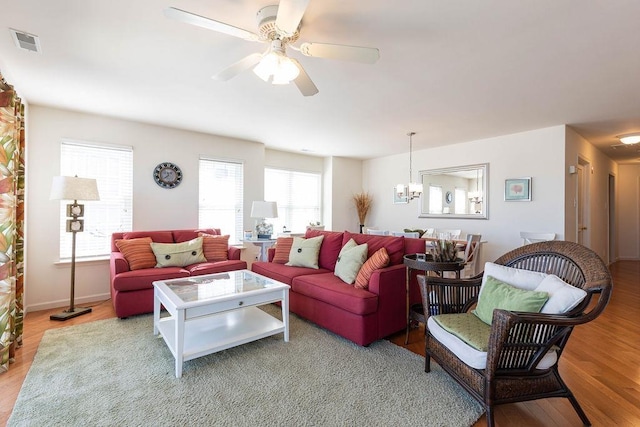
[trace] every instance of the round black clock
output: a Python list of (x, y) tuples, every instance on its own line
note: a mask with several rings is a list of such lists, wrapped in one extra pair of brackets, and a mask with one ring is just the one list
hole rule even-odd
[(155, 181), (160, 187), (169, 189), (174, 188), (180, 184), (183, 177), (181, 169), (176, 165), (170, 162), (164, 162), (157, 165), (154, 170), (153, 175)]

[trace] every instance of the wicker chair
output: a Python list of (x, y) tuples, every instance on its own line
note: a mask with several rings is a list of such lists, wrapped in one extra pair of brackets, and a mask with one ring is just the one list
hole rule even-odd
[[(514, 312), (494, 309), (485, 369), (475, 369), (465, 364), (452, 352), (427, 331), (425, 353), (425, 372), (430, 372), (430, 359), (434, 360), (485, 407), (488, 427), (494, 425), (493, 409), (495, 405), (553, 397), (567, 397), (584, 424), (590, 426), (590, 421), (569, 388), (560, 377), (557, 361), (548, 369), (538, 369), (537, 365), (548, 352), (555, 350), (559, 359), (574, 327), (595, 319), (607, 305), (612, 289), (612, 281), (608, 268), (595, 252), (577, 243), (562, 241), (547, 241), (524, 246), (511, 251), (499, 258), (494, 263), (510, 267), (558, 275), (565, 282), (587, 291), (587, 295), (579, 305), (567, 313), (560, 315)], [(476, 303), (483, 273), (469, 279), (452, 279), (418, 276), (426, 317), (431, 313), (447, 313), (466, 312)]]

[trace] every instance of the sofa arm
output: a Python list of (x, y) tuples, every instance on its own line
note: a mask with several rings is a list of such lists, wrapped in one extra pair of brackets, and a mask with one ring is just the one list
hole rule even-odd
[(271, 247), (267, 249), (268, 262), (273, 262), (273, 258), (274, 260), (276, 250), (275, 247)]
[(241, 253), (242, 249), (238, 247), (234, 246), (229, 246), (228, 251), (228, 259), (231, 260), (240, 260), (241, 258)]
[(403, 263), (382, 269), (377, 270), (372, 273), (369, 284), (369, 291), (378, 295), (378, 331), (379, 337), (384, 337), (399, 331), (406, 327), (407, 312), (406, 274), (406, 269)]
[(111, 277), (113, 277), (117, 274), (125, 272), (130, 271), (130, 267), (127, 261), (124, 256), (121, 252), (112, 252), (110, 259), (110, 267)]
[(396, 294), (400, 291), (406, 300), (406, 269), (404, 265), (400, 264), (381, 269), (375, 270), (370, 277), (369, 286), (369, 291), (380, 296), (391, 294)]

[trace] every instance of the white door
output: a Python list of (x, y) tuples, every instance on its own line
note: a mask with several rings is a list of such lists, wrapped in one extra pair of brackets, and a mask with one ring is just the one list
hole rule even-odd
[(590, 167), (588, 163), (579, 162), (577, 169), (578, 178), (577, 186), (578, 184), (577, 193), (577, 242), (588, 247), (590, 242), (588, 223), (589, 219), (588, 208), (589, 204), (588, 191), (589, 184), (588, 180)]

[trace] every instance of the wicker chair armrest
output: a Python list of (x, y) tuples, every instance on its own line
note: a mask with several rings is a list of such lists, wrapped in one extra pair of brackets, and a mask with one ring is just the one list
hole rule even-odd
[(496, 308), (493, 313), (487, 356), (486, 374), (492, 378), (498, 372), (515, 374), (533, 371), (545, 355), (552, 350), (557, 351), (559, 357), (574, 326), (585, 323), (590, 320), (587, 316), (576, 316), (557, 314), (547, 314), (523, 312), (513, 312)]
[(438, 314), (466, 312), (477, 300), (481, 284), (481, 277), (474, 279), (456, 279), (431, 276), (418, 275), (418, 282), (424, 309), (426, 316)]

